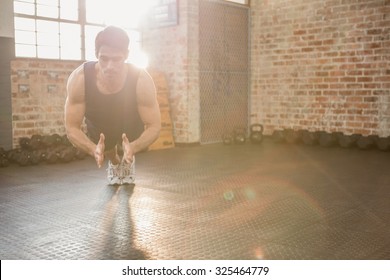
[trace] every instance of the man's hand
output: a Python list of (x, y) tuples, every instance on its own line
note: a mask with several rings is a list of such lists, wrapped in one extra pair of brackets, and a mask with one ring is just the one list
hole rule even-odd
[(122, 137), (123, 142), (122, 140), (123, 156), (123, 160), (130, 164), (131, 164), (133, 160), (134, 152), (127, 137), (125, 133), (124, 134), (123, 132)]
[(98, 168), (101, 168), (103, 164), (104, 160), (105, 144), (104, 142), (105, 138), (104, 134), (102, 132), (100, 135), (100, 138), (95, 150), (94, 155)]

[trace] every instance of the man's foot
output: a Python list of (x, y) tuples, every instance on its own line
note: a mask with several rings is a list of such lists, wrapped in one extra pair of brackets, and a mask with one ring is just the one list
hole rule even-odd
[(135, 158), (133, 155), (133, 160), (131, 164), (126, 162), (127, 161), (122, 161), (121, 166), (121, 172), (122, 184), (130, 184), (134, 183), (135, 179)]
[(110, 162), (112, 161), (108, 161), (107, 176), (107, 178), (109, 185), (119, 185), (122, 183), (121, 180), (121, 165), (119, 164), (115, 165)]

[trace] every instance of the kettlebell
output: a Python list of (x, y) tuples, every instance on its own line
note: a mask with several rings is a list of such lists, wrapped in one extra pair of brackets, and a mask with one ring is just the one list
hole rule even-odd
[(246, 136), (245, 129), (240, 127), (236, 127), (233, 132), (234, 136), (234, 143), (237, 144), (244, 144), (246, 141)]
[(252, 124), (250, 127), (250, 139), (252, 144), (260, 144), (263, 140), (263, 126), (260, 124)]
[(233, 138), (232, 134), (228, 132), (225, 132), (222, 136), (223, 144), (225, 145), (229, 145), (233, 144), (234, 141)]

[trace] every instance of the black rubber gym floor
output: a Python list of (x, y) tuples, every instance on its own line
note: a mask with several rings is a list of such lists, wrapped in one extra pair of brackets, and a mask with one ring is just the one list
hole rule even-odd
[(0, 259), (196, 259), (308, 259), (390, 259), (390, 153), (374, 150), (365, 151), (352, 149), (313, 147), (298, 145), (276, 144), (267, 139), (259, 147), (251, 144), (226, 146), (217, 144), (153, 151), (136, 155), (137, 179), (135, 185), (113, 187), (106, 185), (106, 174), (104, 169), (97, 169), (92, 159), (52, 165), (44, 164), (28, 167), (19, 167), (15, 165), (0, 169)]

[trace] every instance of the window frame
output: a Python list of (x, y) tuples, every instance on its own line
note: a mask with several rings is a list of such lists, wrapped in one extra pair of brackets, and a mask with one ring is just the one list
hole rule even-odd
[[(29, 31), (34, 33), (35, 39), (34, 44), (22, 43), (17, 43), (15, 39), (15, 58), (27, 58), (46, 59), (68, 61), (79, 61), (77, 60), (85, 61), (91, 56), (86, 48), (87, 44), (87, 29), (96, 27), (103, 29), (106, 25), (102, 23), (87, 22), (86, 17), (86, 0), (77, 0), (77, 8), (78, 12), (77, 19), (73, 20), (69, 19), (61, 18), (61, 1), (58, 0), (58, 12), (57, 17), (39, 16), (37, 14), (38, 0), (13, 0), (14, 8), (16, 2), (29, 3), (34, 6), (34, 14), (20, 13), (14, 12), (13, 19), (20, 18), (34, 20), (35, 24), (34, 31)], [(40, 33), (37, 27), (37, 21), (41, 21), (54, 22), (58, 24), (58, 41), (55, 47), (58, 49), (58, 54), (56, 58), (49, 58), (40, 56), (38, 48), (45, 45), (40, 45), (38, 41), (38, 33)], [(79, 58), (63, 58), (61, 50), (62, 47), (61, 42), (61, 37), (60, 26), (62, 23), (69, 24), (74, 24), (80, 26), (80, 54)], [(34, 46), (35, 50), (35, 56), (30, 55), (16, 54), (16, 50), (18, 46)], [(136, 31), (138, 39), (132, 42), (139, 48), (141, 47), (141, 37), (142, 35), (140, 31), (134, 28), (124, 28), (128, 33), (131, 41), (132, 40), (131, 33)], [(19, 31), (24, 32), (20, 29), (13, 28), (15, 33)]]

